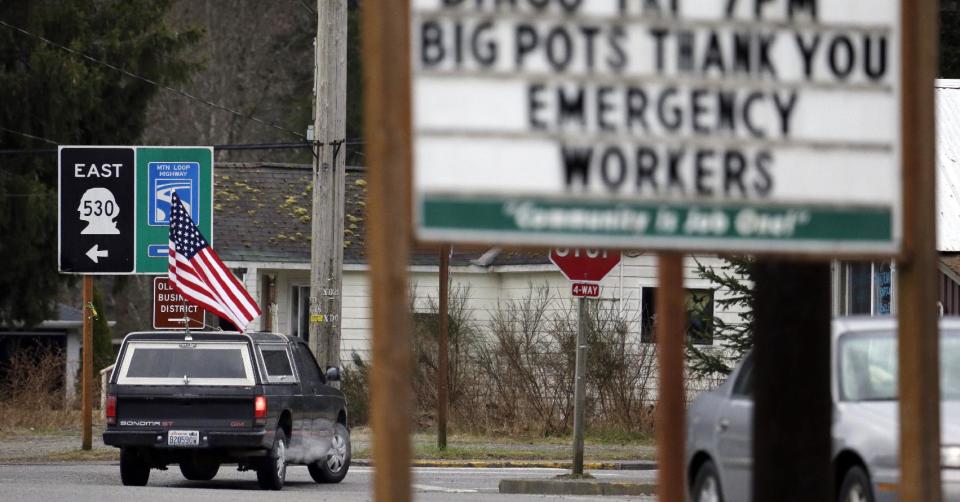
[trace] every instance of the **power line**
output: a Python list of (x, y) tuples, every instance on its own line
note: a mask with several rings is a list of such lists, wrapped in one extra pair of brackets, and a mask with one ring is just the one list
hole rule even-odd
[(299, 0), (301, 4), (306, 9), (314, 16), (318, 15), (317, 14), (316, 10), (312, 7), (304, 0)]
[[(308, 149), (312, 145), (307, 142), (288, 142), (286, 143), (263, 143), (241, 144), (229, 144), (213, 145), (214, 150), (225, 151), (258, 150)], [(59, 150), (55, 148), (38, 148), (34, 149), (0, 149), (0, 156), (5, 155), (21, 155), (54, 154)], [(363, 140), (348, 140), (344, 143), (348, 146), (359, 146), (364, 144)], [(43, 140), (59, 146), (58, 143), (37, 137)], [(354, 151), (355, 155), (363, 153), (358, 151)], [(20, 134), (26, 134), (16, 131), (9, 131)], [(153, 146), (164, 146), (162, 145), (150, 145)]]
[(77, 57), (93, 62), (130, 77), (150, 84), (162, 89), (201, 103), (208, 106), (261, 124), (296, 136), (301, 138), (305, 138), (304, 134), (288, 129), (276, 124), (256, 117), (251, 114), (246, 114), (208, 100), (168, 86), (160, 83), (152, 79), (135, 74), (129, 71), (65, 46), (16, 26), (0, 20), (1, 25), (69, 53)]
[(24, 137), (41, 141), (51, 144), (56, 145), (60, 145), (57, 142), (46, 138), (34, 135), (20, 131), (10, 129), (0, 126), (0, 130), (19, 135)]

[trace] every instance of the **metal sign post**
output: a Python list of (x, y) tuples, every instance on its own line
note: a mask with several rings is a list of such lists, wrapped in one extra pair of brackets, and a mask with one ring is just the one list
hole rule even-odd
[(576, 338), (575, 383), (575, 396), (572, 473), (575, 476), (583, 476), (584, 448), (584, 432), (585, 424), (584, 419), (586, 398), (585, 394), (586, 378), (585, 373), (586, 369), (587, 345), (586, 334), (588, 319), (588, 307), (586, 298), (580, 297), (578, 301), (578, 320)]
[(93, 303), (93, 275), (83, 275), (83, 306), (81, 310), (82, 316), (82, 419), (82, 450), (88, 450), (92, 449), (92, 386), (94, 357), (93, 356), (93, 328), (92, 324), (94, 314)]

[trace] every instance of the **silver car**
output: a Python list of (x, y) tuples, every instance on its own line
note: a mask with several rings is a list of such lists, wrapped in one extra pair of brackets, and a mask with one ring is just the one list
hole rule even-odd
[[(898, 455), (898, 403), (896, 399), (897, 377), (896, 320), (889, 318), (843, 318), (834, 321), (832, 338), (833, 458), (838, 502), (897, 501), (899, 476)], [(749, 501), (752, 482), (752, 357), (748, 355), (721, 386), (698, 397), (689, 409), (686, 456), (690, 499), (697, 502), (726, 502)], [(960, 319), (946, 319), (941, 322), (941, 428), (943, 493), (945, 500), (960, 501)]]

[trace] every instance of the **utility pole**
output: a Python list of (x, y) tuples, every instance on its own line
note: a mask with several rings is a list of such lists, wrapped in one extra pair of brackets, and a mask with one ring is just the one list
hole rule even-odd
[(345, 153), (347, 0), (317, 0), (318, 16), (315, 61), (315, 98), (313, 194), (311, 257), (310, 336), (309, 344), (322, 367), (340, 366), (341, 291), (342, 283)]

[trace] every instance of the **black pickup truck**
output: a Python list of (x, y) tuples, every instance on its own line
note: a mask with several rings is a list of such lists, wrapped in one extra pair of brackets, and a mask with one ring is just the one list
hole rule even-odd
[(211, 480), (223, 464), (238, 464), (240, 470), (255, 470), (260, 488), (278, 490), (283, 487), (287, 464), (306, 464), (313, 479), (319, 483), (340, 483), (349, 469), (351, 450), (344, 394), (326, 383), (340, 378), (339, 368), (330, 368), (323, 373), (304, 341), (274, 333), (143, 332), (126, 335), (107, 389), (104, 443), (120, 448), (120, 472), (123, 485), (144, 486), (152, 468), (161, 469), (177, 463), (184, 477), (190, 480)]

